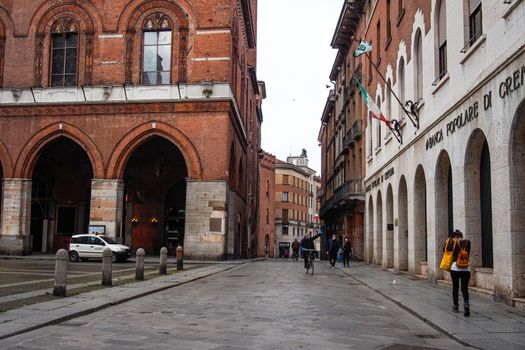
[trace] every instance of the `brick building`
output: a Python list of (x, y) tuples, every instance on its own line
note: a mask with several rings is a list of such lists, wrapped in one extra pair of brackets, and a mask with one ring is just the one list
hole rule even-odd
[(261, 152), (259, 159), (259, 220), (257, 240), (258, 244), (257, 257), (267, 257), (271, 258), (275, 257), (275, 246), (276, 242), (275, 231), (275, 168), (276, 160), (275, 156), (265, 152)]
[(310, 234), (314, 235), (318, 233), (319, 229), (319, 220), (316, 216), (318, 207), (317, 194), (320, 188), (320, 179), (315, 175), (315, 171), (308, 167), (308, 160), (305, 149), (300, 156), (288, 157), (286, 162), (280, 160), (276, 160), (275, 169), (275, 224), (276, 246), (275, 257), (285, 257), (285, 251), (291, 257), (291, 244), (296, 238), (299, 242), (305, 235)]
[(51, 252), (64, 247), (72, 234), (98, 230), (133, 248), (143, 247), (152, 254), (164, 245), (171, 249), (183, 243), (186, 255), (196, 258), (247, 257), (255, 241), (258, 151), (260, 147), (261, 99), (256, 73), (256, 0), (113, 0), (15, 1), (7, 0), (0, 3), (0, 174), (3, 179), (0, 242), (0, 253), (16, 254), (37, 251)]

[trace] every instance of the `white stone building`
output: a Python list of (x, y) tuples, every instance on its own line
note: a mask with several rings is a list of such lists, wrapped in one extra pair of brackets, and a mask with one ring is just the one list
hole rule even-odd
[[(365, 183), (366, 192), (365, 255), (366, 261), (388, 268), (426, 276), (433, 281), (449, 277), (439, 269), (444, 241), (451, 230), (458, 228), (472, 241), (471, 263), (473, 274), (471, 284), (500, 299), (517, 304), (525, 294), (525, 1), (465, 0), (445, 1), (431, 0), (430, 30), (426, 31), (425, 17), (419, 12), (411, 19), (413, 26), (410, 46), (403, 41), (399, 45), (396, 65), (382, 73), (394, 82), (391, 89), (408, 100), (419, 101), (419, 130), (408, 120), (403, 121), (402, 111), (397, 105), (390, 107), (388, 101), (394, 101), (386, 87), (378, 86), (374, 100), (380, 101), (384, 114), (401, 121), (402, 145), (394, 140), (368, 151)], [(371, 130), (366, 130), (367, 139), (373, 134)]]

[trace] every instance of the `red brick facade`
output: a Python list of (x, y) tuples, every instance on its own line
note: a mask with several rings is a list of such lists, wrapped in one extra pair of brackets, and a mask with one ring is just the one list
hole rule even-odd
[[(136, 170), (143, 175), (126, 175), (127, 167), (141, 146), (158, 139), (167, 140), (182, 156), (184, 163), (178, 170), (151, 160), (155, 166), (159, 183), (182, 174), (195, 186), (200, 183), (206, 188), (201, 192), (211, 199), (203, 213), (199, 199), (190, 197), (195, 193), (187, 193), (186, 206), (198, 200), (193, 214), (186, 211), (186, 220), (192, 217), (192, 225), (186, 224), (186, 243), (192, 250), (189, 255), (206, 257), (247, 256), (249, 248), (249, 233), (254, 231), (254, 205), (250, 205), (248, 195), (256, 192), (257, 153), (260, 142), (260, 120), (258, 116), (257, 101), (259, 92), (256, 77), (255, 49), (256, 0), (184, 0), (178, 1), (158, 0), (30, 1), (4, 1), (0, 9), (0, 82), (4, 98), (0, 101), (0, 159), (3, 178), (36, 179), (35, 170), (48, 145), (65, 138), (80, 146), (90, 161), (93, 179), (114, 179), (124, 183), (123, 193), (113, 196), (117, 212), (128, 205), (133, 179), (141, 178), (152, 169)], [(141, 225), (132, 226), (121, 213), (97, 215), (98, 208), (93, 206), (95, 194), (91, 188), (91, 218), (82, 218), (81, 212), (86, 204), (75, 203), (78, 218), (75, 233), (85, 232), (95, 216), (108, 225), (108, 233), (130, 245), (149, 247), (148, 251), (155, 252), (165, 243), (164, 231), (167, 226), (163, 205), (166, 195), (151, 189), (150, 212), (132, 214), (158, 220), (158, 224), (149, 226), (151, 232), (144, 238), (131, 232)], [(142, 83), (144, 32), (147, 20), (155, 17), (168, 19), (165, 25), (172, 31), (171, 43), (170, 85), (152, 86)], [(51, 35), (52, 27), (64, 17), (78, 25), (78, 42), (75, 86), (64, 88), (50, 87)], [(31, 236), (31, 229), (22, 229), (23, 225), (14, 225), (22, 218), (4, 213), (0, 244), (0, 250), (9, 253), (22, 252), (15, 237)], [(58, 248), (51, 243), (56, 227), (51, 224), (47, 247), (23, 246), (23, 251)], [(230, 225), (230, 216), (240, 217), (241, 225)], [(45, 216), (52, 220), (56, 219), (51, 207)], [(209, 220), (216, 217), (223, 218), (220, 225)], [(98, 90), (104, 97), (97, 100), (94, 96)], [(175, 98), (160, 96), (170, 92)], [(59, 185), (54, 180), (54, 192)], [(153, 152), (152, 157), (163, 157)], [(147, 202), (145, 197), (136, 200)]]
[(275, 233), (275, 166), (276, 160), (275, 156), (264, 152), (259, 159), (259, 217), (258, 246), (257, 257), (265, 257), (274, 258), (276, 240)]

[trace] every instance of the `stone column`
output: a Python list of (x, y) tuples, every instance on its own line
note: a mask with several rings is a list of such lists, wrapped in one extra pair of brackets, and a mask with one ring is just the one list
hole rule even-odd
[(30, 220), (32, 179), (23, 179), (7, 178), (3, 180), (2, 192), (3, 190), (2, 217), (2, 229), (0, 237), (0, 254), (11, 254), (16, 255), (28, 253), (32, 250), (32, 240), (30, 234)]
[(213, 259), (220, 259), (225, 257), (226, 253), (226, 246), (227, 196), (227, 183), (224, 181), (188, 181), (186, 193), (186, 211), (185, 232), (184, 247), (185, 255), (190, 258)]
[(91, 185), (90, 225), (104, 225), (106, 228), (106, 235), (116, 239), (117, 241), (121, 241), (121, 227), (123, 216), (124, 186), (124, 182), (121, 180), (107, 179), (93, 179)]

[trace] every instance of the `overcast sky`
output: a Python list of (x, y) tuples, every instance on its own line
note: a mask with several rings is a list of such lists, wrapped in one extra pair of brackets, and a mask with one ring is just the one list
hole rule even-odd
[(266, 151), (285, 161), (287, 156), (300, 154), (303, 147), (308, 151), (309, 166), (320, 174), (320, 150), (317, 139), (319, 133), (321, 116), (329, 91), (326, 87), (329, 83), (329, 76), (337, 51), (330, 46), (331, 41), (344, 0), (258, 0), (258, 46), (257, 78), (266, 82), (267, 97), (263, 102), (262, 147)]

